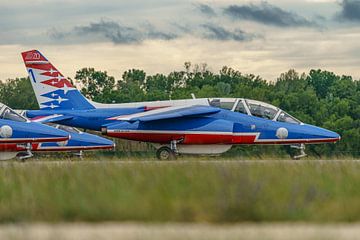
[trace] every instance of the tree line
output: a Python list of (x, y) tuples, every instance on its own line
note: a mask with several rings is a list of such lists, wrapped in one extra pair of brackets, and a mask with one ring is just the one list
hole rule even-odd
[[(274, 83), (252, 74), (244, 74), (232, 68), (224, 66), (217, 74), (209, 70), (206, 64), (196, 65), (186, 62), (183, 70), (172, 72), (166, 75), (162, 74), (147, 75), (145, 71), (137, 69), (132, 69), (124, 72), (121, 79), (116, 79), (105, 71), (99, 71), (92, 68), (84, 68), (76, 72), (75, 77), (71, 80), (81, 91), (86, 97), (95, 101), (105, 103), (116, 103), (190, 98), (192, 92), (199, 98), (206, 97), (237, 97), (254, 99), (270, 103), (284, 110), (304, 122), (326, 128), (337, 132), (342, 136), (342, 140), (336, 144), (330, 144), (311, 146), (308, 151), (317, 156), (337, 155), (360, 156), (360, 81), (354, 79), (350, 76), (343, 75), (339, 76), (332, 72), (321, 70), (312, 70), (308, 73), (300, 74), (294, 70), (282, 73)], [(37, 109), (38, 106), (28, 78), (18, 78), (0, 81), (0, 101), (16, 109)], [(259, 147), (237, 147), (231, 152), (245, 155), (258, 154), (282, 154), (291, 151), (285, 147)]]

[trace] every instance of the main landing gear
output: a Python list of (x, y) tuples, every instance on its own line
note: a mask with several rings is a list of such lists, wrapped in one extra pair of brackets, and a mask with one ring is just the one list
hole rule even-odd
[(184, 140), (182, 139), (180, 140), (172, 140), (170, 143), (170, 147), (166, 146), (161, 147), (156, 151), (156, 155), (159, 160), (172, 160), (176, 159), (176, 157), (179, 153), (177, 149), (177, 143), (179, 143)]
[(170, 148), (166, 146), (162, 146), (164, 147), (160, 147), (156, 152), (156, 155), (159, 160), (171, 160), (176, 158), (176, 155), (174, 151)]
[(291, 157), (295, 160), (299, 160), (299, 159), (307, 156), (307, 154), (305, 152), (305, 144), (295, 144), (297, 145), (292, 145), (289, 147), (300, 150), (300, 154), (298, 155), (293, 156)]

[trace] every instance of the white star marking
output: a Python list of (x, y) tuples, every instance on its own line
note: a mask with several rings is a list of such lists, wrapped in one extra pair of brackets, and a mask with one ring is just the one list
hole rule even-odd
[(60, 98), (62, 97), (60, 95), (57, 100), (60, 105), (62, 101), (66, 101), (67, 99)]
[(53, 98), (58, 95), (54, 93), (53, 93), (51, 95)]
[(59, 106), (52, 104), (54, 103), (51, 103), (50, 108), (53, 109), (56, 107), (57, 107)]
[(63, 88), (62, 89), (64, 92), (65, 95), (71, 88), (68, 87), (67, 84), (64, 84)]
[(49, 71), (52, 76), (53, 74), (54, 73), (58, 71), (55, 71), (55, 70), (51, 68)]
[(58, 81), (60, 81), (65, 77), (63, 77), (59, 74), (57, 77)]

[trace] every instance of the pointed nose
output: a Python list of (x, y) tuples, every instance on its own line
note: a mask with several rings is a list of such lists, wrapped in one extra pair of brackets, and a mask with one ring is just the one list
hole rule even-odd
[(83, 134), (77, 134), (77, 135), (73, 137), (73, 141), (77, 141), (79, 145), (90, 147), (105, 149), (111, 149), (115, 147), (115, 143), (112, 141), (108, 139), (96, 135), (85, 133), (81, 133)]
[(336, 142), (340, 140), (341, 138), (341, 137), (338, 133), (322, 128), (311, 125), (306, 125), (304, 126), (308, 129), (307, 130), (306, 132), (311, 135), (311, 138), (317, 142), (321, 143), (322, 142)]
[(94, 137), (93, 137), (89, 143), (93, 145), (104, 146), (113, 147), (115, 146), (114, 142), (108, 139), (102, 137), (96, 136)]

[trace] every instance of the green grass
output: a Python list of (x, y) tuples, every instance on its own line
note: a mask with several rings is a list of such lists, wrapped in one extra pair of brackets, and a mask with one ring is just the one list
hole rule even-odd
[(351, 161), (341, 162), (254, 162), (222, 161), (214, 162), (191, 160), (186, 162), (149, 162), (135, 161), (131, 162), (85, 161), (42, 163), (35, 162), (21, 163), (6, 163), (0, 165), (0, 222), (53, 221), (129, 221), (162, 222), (166, 221), (187, 222), (229, 222), (252, 221), (308, 221), (321, 222), (360, 221), (360, 163)]

